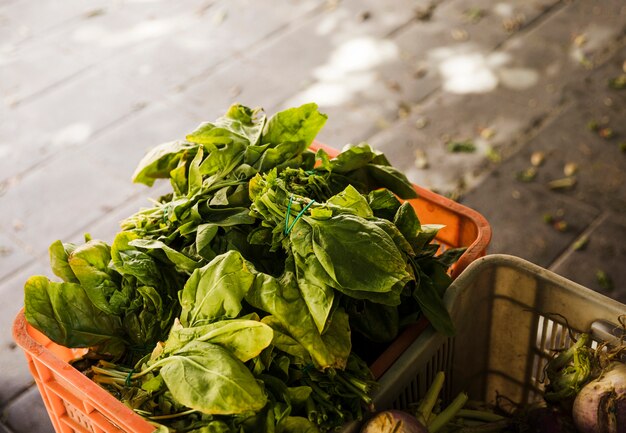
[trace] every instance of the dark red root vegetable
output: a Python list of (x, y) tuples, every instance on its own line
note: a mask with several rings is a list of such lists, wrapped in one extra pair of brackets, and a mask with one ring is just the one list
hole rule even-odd
[(549, 406), (534, 408), (523, 414), (527, 425), (527, 429), (522, 431), (530, 433), (572, 433), (575, 431), (571, 418), (563, 409), (553, 406)]
[(626, 364), (613, 363), (603, 375), (585, 385), (578, 394), (574, 402), (572, 413), (575, 425), (580, 433), (626, 433)]
[(405, 412), (397, 410), (388, 410), (380, 412), (373, 417), (361, 428), (360, 433), (428, 433), (428, 429), (413, 416)]

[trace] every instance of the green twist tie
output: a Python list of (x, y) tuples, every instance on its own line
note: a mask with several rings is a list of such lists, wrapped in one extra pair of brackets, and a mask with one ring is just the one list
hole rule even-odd
[(287, 207), (284, 234), (288, 236), (291, 231), (296, 223), (303, 215), (309, 208), (309, 207), (315, 203), (315, 200), (312, 199), (296, 216), (294, 220), (290, 224), (289, 222), (291, 210), (291, 206), (293, 201), (293, 196), (291, 196)]
[(134, 369), (131, 369), (126, 377), (125, 382), (124, 382), (126, 387), (130, 387), (131, 385), (131, 379), (133, 372), (134, 374)]

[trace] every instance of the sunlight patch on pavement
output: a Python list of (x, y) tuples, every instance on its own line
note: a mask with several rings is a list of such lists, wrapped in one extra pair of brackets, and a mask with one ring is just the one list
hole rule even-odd
[(456, 94), (485, 93), (493, 91), (500, 85), (515, 90), (523, 90), (533, 86), (539, 81), (539, 74), (536, 70), (529, 68), (507, 66), (513, 60), (509, 54), (500, 52), (486, 54), (473, 45), (468, 44), (452, 48), (444, 47), (432, 50), (429, 54), (429, 59), (435, 63), (442, 80), (442, 87), (445, 91)]
[(373, 69), (383, 64), (396, 60), (399, 56), (399, 49), (395, 43), (386, 39), (378, 39), (371, 37), (358, 37), (346, 41), (337, 46), (331, 53), (327, 62), (313, 70), (313, 76), (317, 81), (289, 100), (288, 105), (296, 105), (314, 100), (321, 106), (337, 106), (348, 101), (357, 93), (366, 89), (375, 83), (377, 76)]

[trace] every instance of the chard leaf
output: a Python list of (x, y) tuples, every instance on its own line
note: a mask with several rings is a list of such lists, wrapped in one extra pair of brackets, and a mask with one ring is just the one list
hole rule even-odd
[(185, 160), (194, 156), (198, 148), (197, 144), (190, 143), (183, 141), (174, 141), (172, 142), (164, 143), (151, 149), (143, 158), (139, 163), (132, 177), (133, 182), (142, 183), (148, 186), (152, 186), (155, 180), (159, 178), (168, 178), (170, 175), (170, 171), (177, 167), (180, 160)]
[(78, 280), (71, 268), (68, 261), (69, 256), (77, 246), (75, 244), (67, 243), (62, 243), (59, 239), (50, 245), (49, 249), (49, 253), (51, 268), (54, 274), (66, 282), (78, 283)]
[(43, 276), (32, 276), (26, 281), (24, 289), (25, 316), (29, 324), (42, 332), (56, 343), (69, 348), (95, 348), (101, 353), (107, 353), (117, 357), (122, 356), (126, 345), (121, 321), (119, 317), (105, 312), (95, 306), (80, 284), (52, 282)]
[(252, 374), (241, 361), (236, 358), (228, 351), (217, 345), (199, 341), (194, 341), (163, 360), (160, 373), (164, 381), (174, 398), (183, 405), (209, 415), (232, 415), (260, 411), (267, 402), (267, 396)]
[(298, 107), (288, 109), (280, 112), (271, 117), (265, 126), (261, 140), (261, 144), (270, 143), (273, 145), (277, 145), (281, 143), (302, 143), (303, 149), (306, 149), (312, 142), (327, 120), (327, 115), (319, 113), (317, 104), (309, 103)]
[(259, 321), (251, 320), (234, 319), (220, 321), (209, 324), (186, 328), (177, 322), (173, 326), (165, 343), (164, 353), (176, 352), (191, 341), (202, 341), (218, 345), (226, 349), (244, 363), (258, 355), (269, 346), (273, 338), (273, 331), (271, 327)]
[(238, 316), (242, 308), (241, 302), (253, 283), (254, 277), (248, 268), (240, 253), (235, 251), (229, 251), (218, 256), (202, 268), (196, 269), (188, 279), (183, 289), (179, 294), (179, 298), (182, 309), (180, 320), (184, 327), (191, 327), (225, 318), (234, 318)]

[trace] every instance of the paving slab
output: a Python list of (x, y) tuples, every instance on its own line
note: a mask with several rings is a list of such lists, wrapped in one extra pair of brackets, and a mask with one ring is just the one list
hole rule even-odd
[[(524, 34), (514, 35), (493, 52), (476, 50), (476, 46), (468, 45), (452, 57), (453, 63), (461, 59), (474, 64), (474, 82), (456, 81), (471, 72), (461, 68), (461, 77), (443, 75), (442, 90), (384, 131), (371, 138), (372, 144), (386, 151), (390, 160), (417, 182), (445, 194), (453, 194), (456, 190), (472, 188), (491, 165), (491, 158), (504, 159), (518, 150), (531, 134), (545, 125), (572, 101), (569, 97), (571, 83), (581, 82), (590, 73), (589, 65), (571, 53), (577, 48), (570, 35), (588, 31), (585, 14), (591, 13), (589, 4), (576, 2), (561, 8)], [(616, 45), (624, 44), (618, 39), (624, 30), (623, 18), (626, 13), (619, 2), (602, 3), (604, 13), (613, 15), (605, 20), (606, 25), (601, 36), (594, 36), (604, 43)], [(472, 141), (476, 148), (474, 152), (452, 155), (446, 149), (449, 141), (456, 142)], [(589, 45), (585, 50), (585, 58), (601, 60), (602, 45)], [(415, 151), (419, 151), (419, 159), (410, 157)], [(424, 169), (424, 158), (430, 168)], [(484, 73), (484, 79), (477, 79)]]
[(0, 161), (0, 181), (25, 174), (32, 168), (60, 153), (73, 152), (76, 147), (85, 146), (105, 128), (147, 105), (153, 96), (139, 91), (124, 82), (100, 69), (90, 69), (69, 82), (63, 83), (36, 99), (24, 103), (7, 112), (7, 122), (0, 125), (0, 148), (4, 156)]
[[(513, 31), (506, 31), (502, 25), (494, 26), (493, 20), (524, 16), (528, 23), (553, 5), (555, 1), (533, 2), (514, 2), (504, 11), (485, 2), (475, 4), (462, 1), (414, 4), (406, 7), (414, 16), (386, 20), (386, 25), (378, 25), (378, 31), (365, 31), (368, 22), (378, 16), (380, 7), (372, 6), (371, 17), (360, 22), (354, 18), (362, 15), (362, 5), (344, 4), (309, 25), (318, 31), (336, 16), (342, 14), (346, 23), (333, 37), (320, 43), (333, 49), (327, 59), (314, 67), (311, 72), (312, 82), (281, 105), (288, 106), (311, 100), (319, 101), (322, 109), (336, 115), (336, 128), (329, 124), (320, 135), (320, 140), (340, 142), (357, 141), (373, 135), (413, 110), (418, 102), (444, 84), (439, 70), (447, 60), (450, 68), (457, 68), (451, 61), (454, 56), (482, 61), (488, 53), (510, 37)], [(360, 47), (377, 53), (377, 57), (348, 62), (349, 55)], [(468, 13), (476, 9), (485, 15), (485, 19), (473, 21), (468, 19)], [(515, 31), (527, 24), (525, 20)], [(475, 41), (470, 37), (477, 34)], [(358, 135), (351, 138), (350, 133)]]
[[(476, 188), (463, 197), (462, 203), (483, 215), (490, 224), (494, 235), (488, 249), (489, 253), (500, 253), (509, 254), (523, 258), (544, 267), (549, 267), (587, 228), (600, 213), (597, 209), (563, 196), (551, 193), (538, 185), (516, 184), (511, 179), (512, 173), (498, 170), (494, 172)], [(566, 220), (567, 226), (561, 229), (553, 223), (545, 220), (549, 217), (555, 221)]]
[[(597, 118), (592, 113), (605, 112), (604, 106), (601, 99), (594, 104), (593, 98), (586, 98), (565, 110), (564, 113), (526, 144), (514, 158), (501, 164), (499, 171), (503, 173), (511, 173), (513, 177), (526, 178), (527, 182), (538, 184), (547, 189), (555, 189), (556, 193), (580, 201), (598, 209), (605, 209), (620, 213), (626, 212), (626, 153), (619, 148), (619, 137), (626, 133), (626, 125), (616, 124), (614, 130), (617, 137), (609, 140), (599, 137), (597, 132), (590, 131), (588, 127), (589, 119)], [(533, 167), (531, 160), (533, 156), (543, 155), (544, 160), (539, 166)]]
[(25, 251), (23, 247), (11, 236), (9, 236), (5, 231), (0, 231), (0, 282), (16, 271), (31, 263), (34, 259), (34, 255)]
[(245, 59), (235, 59), (230, 62), (219, 67), (211, 74), (200, 79), (191, 80), (179, 93), (171, 95), (170, 99), (177, 105), (192, 113), (197, 121), (212, 121), (226, 112), (231, 104), (238, 102), (248, 106), (265, 108), (266, 114), (270, 115), (277, 111), (278, 104), (285, 96), (281, 78), (277, 75), (268, 74), (258, 70), (254, 64)]
[(55, 433), (40, 395), (36, 387), (32, 387), (16, 399), (3, 410), (3, 417), (8, 427), (17, 432)]
[(98, 162), (81, 159), (87, 149), (81, 148), (49, 160), (40, 169), (26, 174), (18, 184), (6, 191), (2, 198), (3, 209), (9, 209), (0, 216), (0, 227), (3, 231), (8, 232), (22, 243), (27, 251), (37, 255), (46, 250), (52, 241), (66, 237), (104, 215), (140, 190), (139, 186), (111, 175)]
[(34, 39), (31, 43), (25, 44), (18, 49), (9, 49), (0, 53), (0, 60), (2, 64), (0, 71), (0, 95), (1, 103), (7, 106), (14, 106), (26, 98), (31, 97), (87, 69), (88, 63), (82, 61), (66, 49), (42, 39)]
[[(109, 127), (96, 137), (88, 141), (81, 149), (80, 157), (87, 161), (97, 163), (104, 173), (95, 173), (84, 181), (95, 183), (100, 181), (97, 176), (104, 174), (117, 179), (130, 185), (132, 181), (132, 176), (137, 166), (146, 153), (154, 147), (165, 142), (182, 139), (199, 125), (200, 121), (195, 119), (185, 111), (167, 101), (152, 103), (138, 111)], [(137, 185), (140, 192), (150, 190), (142, 185)], [(77, 149), (67, 152), (75, 153)], [(95, 202), (99, 197), (93, 197)]]
[(83, 2), (74, 0), (67, 1), (59, 0), (41, 0), (36, 3), (20, 1), (12, 1), (5, 4), (1, 5), (0, 14), (12, 17), (17, 25), (13, 28), (15, 39), (3, 39), (3, 42), (18, 42), (40, 36), (58, 27), (66, 25), (77, 18), (92, 15), (102, 8), (107, 2), (99, 0), (87, 2)]
[[(16, 273), (11, 277), (0, 282), (0, 295), (4, 301), (0, 304), (0, 329), (4, 330), (0, 335), (0, 362), (3, 367), (3, 373), (0, 377), (0, 407), (4, 407), (18, 395), (34, 384), (34, 380), (29, 371), (25, 356), (21, 348), (15, 344), (12, 335), (13, 321), (23, 305), (23, 288), (26, 281), (31, 275), (44, 275), (52, 278), (52, 274), (45, 262), (38, 261), (32, 263), (27, 267)], [(33, 430), (16, 430), (20, 431), (35, 431)]]
[(578, 243), (570, 247), (562, 257), (552, 266), (551, 270), (569, 279), (625, 304), (626, 304), (626, 269), (623, 265), (626, 261), (626, 248), (623, 242), (626, 237), (626, 222), (623, 215), (610, 212), (606, 212), (580, 237)]

